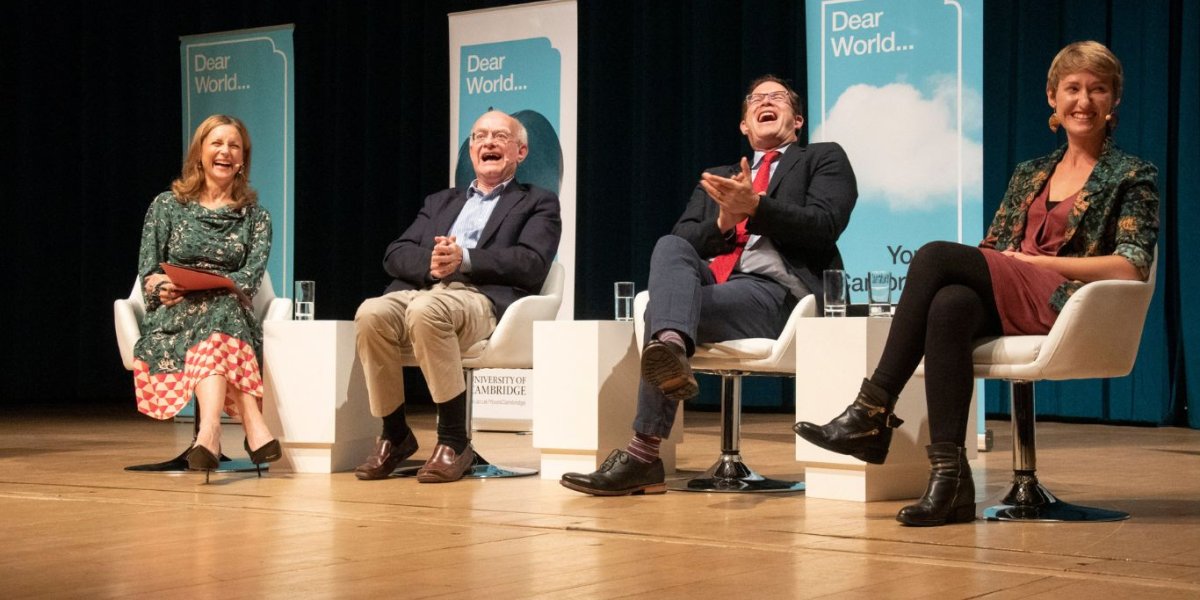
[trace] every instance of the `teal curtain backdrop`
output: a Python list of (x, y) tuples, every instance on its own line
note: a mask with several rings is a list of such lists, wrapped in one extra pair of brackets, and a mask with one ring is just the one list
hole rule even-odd
[[(17, 3), (0, 22), (0, 76), (6, 85), (0, 124), (7, 137), (0, 172), (5, 179), (2, 268), (9, 276), (4, 297), (7, 384), (0, 405), (71, 405), (134, 412), (129, 375), (121, 367), (113, 337), (111, 301), (129, 294), (142, 219), (150, 198), (165, 188), (180, 167), (178, 36), (293, 23), (296, 65), (296, 278), (318, 280), (320, 318), (350, 319), (362, 299), (379, 293), (386, 282), (380, 264), (383, 249), (415, 215), (425, 195), (444, 187), (449, 179), (447, 13), (508, 4), (494, 1), (359, 2), (267, 0), (224, 6), (139, 0), (99, 1), (65, 10), (55, 3)], [(732, 162), (746, 147), (737, 128), (741, 95), (748, 80), (767, 71), (791, 79), (806, 96), (804, 4), (797, 0), (668, 0), (654, 1), (580, 0), (577, 318), (609, 318), (612, 281), (633, 280), (644, 289), (652, 245), (677, 219), (703, 167)], [(1056, 50), (1069, 41), (1090, 38), (1106, 42), (1123, 58), (1128, 76), (1117, 139), (1121, 146), (1158, 164), (1163, 203), (1157, 291), (1134, 375), (1114, 381), (1039, 385), (1040, 413), (1065, 418), (1200, 427), (1200, 416), (1187, 405), (1200, 403), (1200, 363), (1186, 351), (1200, 343), (1200, 300), (1200, 261), (1189, 260), (1200, 223), (1198, 156), (1198, 3), (1185, 0), (990, 0), (985, 2), (985, 215), (994, 211), (1012, 169), (1021, 160), (1045, 154), (1062, 142), (1046, 130), (1045, 71)], [(747, 402), (787, 411), (791, 385), (779, 380), (747, 393)], [(988, 412), (1008, 410), (1000, 389)]]
[[(1197, 81), (1200, 70), (1196, 32), (1200, 30), (1200, 10), (1195, 2), (1125, 1), (1098, 2), (1077, 0), (1052, 2), (985, 2), (985, 215), (994, 212), (1012, 166), (1021, 160), (1046, 154), (1065, 139), (1050, 133), (1045, 123), (1050, 111), (1042, 91), (1050, 58), (1067, 42), (1091, 38), (1107, 44), (1122, 61), (1126, 77), (1115, 140), (1119, 146), (1158, 165), (1161, 206), (1156, 290), (1148, 315), (1136, 365), (1131, 375), (1119, 379), (1037, 383), (1037, 413), (1070, 419), (1200, 426), (1200, 410), (1200, 323), (1195, 307), (1200, 306), (1200, 265), (1193, 258), (1200, 218), (1200, 177), (1196, 175), (1200, 134)], [(1006, 385), (989, 382), (987, 412), (1007, 412), (1010, 398)]]

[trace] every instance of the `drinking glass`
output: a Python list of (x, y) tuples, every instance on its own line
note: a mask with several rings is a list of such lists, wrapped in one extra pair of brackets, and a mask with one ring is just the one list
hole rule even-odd
[(873, 317), (891, 317), (891, 300), (892, 278), (890, 271), (877, 270), (868, 272), (868, 316)]
[(295, 281), (295, 303), (294, 320), (313, 320), (315, 313), (315, 281)]
[(845, 271), (838, 269), (831, 269), (823, 271), (824, 295), (824, 317), (845, 317), (848, 303), (848, 279)]
[(614, 282), (614, 313), (616, 321), (629, 321), (633, 320), (633, 303), (635, 291), (634, 282), (624, 281)]

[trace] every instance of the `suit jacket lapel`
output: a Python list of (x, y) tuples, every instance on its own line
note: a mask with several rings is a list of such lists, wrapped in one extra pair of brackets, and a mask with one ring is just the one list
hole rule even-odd
[(485, 247), (498, 230), (500, 224), (515, 205), (525, 196), (525, 192), (514, 178), (508, 185), (502, 193), (485, 226), (481, 234), (478, 246)]
[(1109, 182), (1103, 180), (1105, 174), (1117, 172), (1116, 166), (1113, 162), (1115, 154), (1111, 151), (1112, 143), (1110, 138), (1105, 144), (1096, 164), (1077, 197), (1067, 219), (1063, 244), (1064, 248), (1076, 233), (1085, 213), (1091, 204), (1091, 196), (1098, 194), (1103, 194), (1106, 186)]
[(1019, 194), (1021, 198), (1021, 204), (1015, 212), (1010, 223), (1009, 244), (1008, 248), (996, 248), (1000, 250), (1010, 249), (1019, 250), (1025, 235), (1027, 220), (1028, 210), (1037, 196), (1043, 191), (1066, 146), (1063, 147), (1036, 165), (1025, 179), (1024, 184)]
[(780, 162), (770, 180), (768, 187), (767, 194), (773, 196), (782, 181), (786, 179), (786, 174), (800, 162), (802, 156), (805, 152), (806, 148), (797, 142), (793, 142), (779, 160)]
[(464, 207), (467, 199), (467, 193), (466, 189), (456, 189), (454, 197), (449, 201), (445, 209), (434, 217), (434, 225), (433, 230), (436, 235), (443, 236), (447, 235)]

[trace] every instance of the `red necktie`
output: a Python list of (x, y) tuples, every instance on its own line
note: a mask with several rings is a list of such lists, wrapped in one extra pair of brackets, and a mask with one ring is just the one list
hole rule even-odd
[[(736, 235), (734, 248), (730, 252), (715, 257), (709, 264), (718, 284), (726, 282), (729, 278), (741, 255), (749, 238), (746, 228), (747, 219), (744, 219), (735, 226)], [(770, 177), (770, 165), (780, 153), (773, 150), (764, 154), (761, 160), (753, 182), (753, 191), (757, 194), (763, 194), (767, 189)]]

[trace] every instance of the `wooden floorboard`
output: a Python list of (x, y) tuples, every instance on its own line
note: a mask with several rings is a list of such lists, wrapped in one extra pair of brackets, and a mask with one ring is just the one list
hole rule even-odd
[[(362, 483), (351, 475), (214, 474), (208, 486), (200, 474), (168, 475), (125, 472), (123, 466), (171, 457), (187, 444), (191, 426), (157, 422), (125, 414), (30, 413), (7, 415), (0, 425), (0, 598), (618, 598), (1165, 598), (1200, 598), (1200, 430), (1049, 423), (1039, 424), (1039, 476), (1056, 494), (1070, 501), (1128, 511), (1132, 520), (1095, 524), (1028, 524), (983, 522), (935, 528), (901, 528), (893, 516), (906, 502), (857, 503), (806, 498), (803, 494), (749, 496), (674, 492), (650, 497), (591, 498), (534, 477), (424, 485), (408, 478)], [(744, 417), (743, 455), (760, 473), (801, 478), (788, 416), (751, 414)], [(995, 422), (996, 449), (973, 462), (981, 508), (998, 500), (1009, 480), (1011, 461), (1008, 423)], [(716, 459), (717, 418), (711, 413), (690, 412), (679, 452), (681, 469), (698, 473)], [(492, 462), (536, 468), (538, 459), (529, 435), (476, 433), (476, 445)], [(426, 410), (412, 415), (425, 458), (434, 441), (432, 415)], [(240, 428), (226, 425), (223, 443), (240, 456)]]

